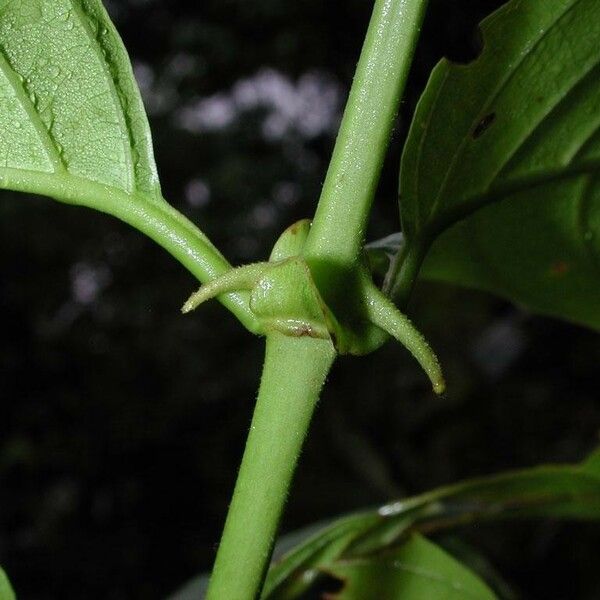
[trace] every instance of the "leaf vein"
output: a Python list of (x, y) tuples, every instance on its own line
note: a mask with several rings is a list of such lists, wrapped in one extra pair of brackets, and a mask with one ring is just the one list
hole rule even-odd
[(69, 0), (73, 9), (73, 13), (77, 16), (82, 29), (88, 37), (90, 44), (90, 49), (96, 56), (103, 72), (117, 113), (121, 130), (127, 132), (127, 137), (122, 139), (126, 165), (126, 171), (127, 179), (126, 188), (128, 192), (132, 192), (135, 188), (135, 175), (132, 152), (131, 137), (131, 131), (125, 116), (125, 112), (117, 85), (113, 78), (110, 68), (103, 53), (100, 48), (95, 35), (90, 26), (90, 21), (94, 17), (91, 15), (87, 15), (85, 9), (79, 0)]
[[(18, 75), (11, 65), (5, 52), (4, 48), (0, 47), (0, 69), (13, 89), (16, 97), (36, 132), (44, 150), (55, 172), (66, 171), (66, 164), (57, 146), (48, 129), (41, 118), (34, 104), (28, 95)], [(5, 160), (8, 161), (8, 154)]]
[[(492, 187), (498, 178), (505, 173), (511, 161), (532, 137), (537, 132), (547, 124), (549, 120), (562, 105), (566, 101), (570, 99), (572, 93), (574, 93), (577, 86), (586, 80), (590, 75), (597, 76), (597, 69), (600, 64), (600, 57), (588, 70), (584, 72), (574, 85), (561, 97), (558, 100), (538, 122), (527, 132), (525, 136), (513, 150), (507, 155), (504, 163), (492, 178), (488, 187)], [(584, 146), (589, 139), (594, 135), (600, 125), (600, 121), (590, 134), (581, 141), (580, 148)], [(567, 164), (571, 164), (575, 159), (577, 151), (574, 156), (570, 158)]]

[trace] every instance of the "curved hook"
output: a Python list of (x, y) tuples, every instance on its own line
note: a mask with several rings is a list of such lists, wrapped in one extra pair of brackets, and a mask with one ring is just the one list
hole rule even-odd
[(259, 262), (250, 264), (235, 268), (212, 280), (203, 285), (194, 293), (190, 296), (183, 306), (181, 310), (184, 314), (193, 310), (202, 303), (224, 293), (241, 290), (252, 290), (269, 267), (271, 263), (265, 262)]
[(238, 267), (205, 284), (187, 300), (181, 312), (188, 313), (204, 302), (219, 295), (233, 291), (246, 290), (251, 292), (250, 307), (262, 323), (264, 334), (269, 330), (278, 330), (286, 335), (295, 336), (307, 335), (324, 339), (333, 338), (338, 352), (360, 354), (372, 352), (385, 341), (384, 331), (404, 345), (420, 364), (428, 376), (436, 393), (441, 394), (445, 389), (445, 383), (439, 361), (424, 337), (411, 322), (373, 282), (367, 267), (363, 265), (360, 270), (358, 292), (361, 296), (362, 322), (371, 324), (359, 331), (340, 323), (325, 304), (312, 278), (308, 265), (298, 256), (310, 229), (310, 221), (303, 220), (289, 227), (280, 237), (273, 249), (269, 262), (260, 262)]
[(407, 348), (424, 370), (432, 383), (433, 389), (436, 394), (442, 394), (445, 390), (446, 385), (439, 361), (423, 335), (417, 330), (407, 316), (400, 312), (393, 302), (378, 289), (369, 277), (363, 287), (364, 301), (368, 319), (372, 323), (388, 333)]

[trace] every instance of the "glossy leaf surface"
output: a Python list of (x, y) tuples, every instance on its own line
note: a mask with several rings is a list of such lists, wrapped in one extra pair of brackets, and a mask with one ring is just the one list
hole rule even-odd
[(345, 517), (334, 522), (293, 550), (270, 569), (263, 598), (274, 599), (294, 597), (290, 591), (306, 590), (326, 570), (338, 561), (359, 559), (376, 554), (396, 545), (411, 533), (420, 531), (430, 533), (441, 532), (455, 526), (500, 519), (545, 518), (558, 518), (582, 520), (600, 520), (600, 453), (596, 452), (580, 465), (546, 466), (463, 482), (411, 498), (401, 500), (371, 511)]
[(453, 223), (467, 217), (436, 241), (425, 265), (426, 276), (491, 291), (538, 311), (600, 328), (600, 100), (600, 4), (595, 0), (513, 0), (483, 22), (481, 27), (484, 41), (482, 54), (470, 65), (455, 65), (444, 59), (434, 70), (418, 106), (402, 158), (400, 184), (400, 207), (404, 233), (409, 245), (426, 247)]

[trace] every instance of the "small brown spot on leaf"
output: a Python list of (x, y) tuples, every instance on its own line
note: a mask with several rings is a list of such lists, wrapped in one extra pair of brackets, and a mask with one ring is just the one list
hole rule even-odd
[(569, 271), (570, 267), (568, 263), (564, 260), (560, 260), (553, 263), (550, 267), (550, 275), (557, 277), (561, 277), (565, 275)]
[(496, 114), (492, 112), (483, 117), (478, 123), (473, 130), (472, 134), (472, 138), (475, 139), (479, 138), (491, 125), (496, 119)]

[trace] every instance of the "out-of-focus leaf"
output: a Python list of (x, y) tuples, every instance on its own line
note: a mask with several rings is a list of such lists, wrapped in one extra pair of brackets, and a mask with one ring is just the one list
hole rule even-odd
[(417, 108), (402, 158), (400, 184), (400, 209), (407, 247), (424, 249), (448, 227), (464, 218), (436, 241), (424, 265), (424, 276), (495, 292), (540, 313), (556, 315), (600, 330), (600, 37), (600, 3), (596, 0), (512, 0), (482, 23), (484, 48), (476, 62), (465, 66), (443, 60), (434, 70)]
[(17, 600), (13, 590), (8, 578), (4, 570), (0, 566), (0, 600)]
[(418, 535), (413, 535), (400, 547), (391, 551), (370, 557), (340, 560), (325, 568), (329, 574), (343, 581), (343, 589), (338, 593), (327, 596), (333, 600), (364, 600), (370, 598), (378, 598), (389, 600), (428, 600), (435, 599), (456, 600), (492, 600), (497, 596), (472, 572), (433, 543)]
[(271, 568), (263, 596), (265, 600), (291, 598), (290, 589), (296, 594), (309, 588), (315, 581), (325, 566), (337, 560), (361, 559), (400, 543), (409, 533), (418, 532), (430, 534), (444, 531), (456, 526), (491, 520), (521, 518), (559, 518), (581, 520), (600, 520), (600, 452), (596, 452), (579, 465), (544, 466), (463, 482), (414, 497), (391, 503), (374, 510), (346, 517), (333, 523), (293, 550)]

